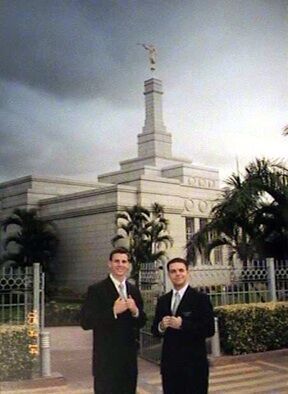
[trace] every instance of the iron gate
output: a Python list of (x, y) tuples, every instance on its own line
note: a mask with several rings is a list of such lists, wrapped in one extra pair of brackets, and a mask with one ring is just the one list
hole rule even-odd
[(0, 272), (0, 326), (4, 328), (21, 325), (26, 327), (29, 338), (29, 343), (27, 351), (33, 356), (36, 374), (39, 372), (40, 356), (40, 333), (43, 329), (44, 325), (44, 273), (41, 272), (39, 263), (35, 263), (32, 267), (19, 268), (7, 267), (2, 268)]

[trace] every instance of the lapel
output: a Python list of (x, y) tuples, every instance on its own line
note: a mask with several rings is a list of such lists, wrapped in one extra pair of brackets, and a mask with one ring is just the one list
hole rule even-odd
[(189, 297), (190, 289), (191, 289), (190, 286), (188, 286), (183, 295), (177, 309), (176, 316), (178, 316), (182, 310), (184, 305), (185, 305), (186, 302)]
[[(112, 297), (116, 300), (119, 296), (119, 294), (115, 286), (110, 277), (109, 275), (106, 279), (107, 284), (107, 288), (109, 292), (111, 297)], [(126, 280), (125, 280), (127, 295), (127, 296), (131, 295), (134, 299), (134, 292), (133, 285)]]
[(170, 315), (171, 313), (171, 303), (173, 292), (173, 290), (170, 291), (170, 292), (166, 294), (165, 301), (165, 314)]
[(131, 284), (126, 280), (125, 284), (126, 283), (127, 296), (131, 295), (134, 299), (133, 294), (133, 288)]
[(109, 298), (113, 298), (112, 299), (114, 302), (119, 296), (119, 294), (114, 284), (109, 276), (106, 278), (107, 290), (109, 294)]

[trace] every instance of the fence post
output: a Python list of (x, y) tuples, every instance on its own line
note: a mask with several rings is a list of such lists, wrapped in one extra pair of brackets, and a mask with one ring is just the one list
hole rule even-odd
[(274, 258), (267, 258), (266, 261), (267, 261), (268, 275), (268, 286), (270, 301), (276, 302), (277, 300), (276, 288), (275, 271), (275, 267)]
[(24, 272), (24, 314), (25, 318), (27, 317), (29, 309), (29, 297), (31, 302), (31, 296), (29, 292), (29, 290), (28, 281), (25, 279), (29, 277), (29, 274), (31, 274), (31, 267), (25, 267)]
[[(37, 330), (39, 334), (40, 322), (40, 263), (34, 263), (33, 266), (33, 311), (36, 316), (36, 320)], [(39, 336), (37, 336), (37, 344), (39, 350)]]
[(41, 376), (44, 377), (51, 376), (51, 371), (50, 350), (50, 333), (48, 332), (41, 331), (40, 335), (41, 351)]
[[(44, 326), (44, 282), (42, 282), (42, 289), (40, 289), (40, 263), (34, 263), (33, 266), (33, 310), (37, 317), (37, 327), (38, 331), (37, 344), (40, 351), (40, 362), (41, 376), (51, 376), (50, 349), (50, 336), (49, 332), (43, 332)], [(41, 294), (41, 303), (42, 311), (40, 311), (40, 292)], [(44, 275), (41, 275), (42, 281), (44, 281)]]
[(227, 305), (227, 300), (226, 285), (222, 285), (224, 286), (221, 286), (221, 305)]
[(218, 318), (216, 317), (214, 317), (215, 333), (213, 337), (211, 339), (211, 352), (213, 357), (218, 357), (221, 355), (220, 344), (219, 329), (218, 322)]
[(41, 316), (40, 325), (41, 331), (44, 330), (45, 324), (45, 273), (42, 272), (41, 277), (41, 294), (40, 292), (41, 298)]

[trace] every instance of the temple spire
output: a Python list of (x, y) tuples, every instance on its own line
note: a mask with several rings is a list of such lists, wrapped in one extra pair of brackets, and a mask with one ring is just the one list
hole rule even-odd
[(145, 121), (142, 133), (138, 135), (138, 158), (152, 157), (171, 158), (172, 156), (172, 138), (170, 133), (167, 133), (166, 128), (163, 121), (162, 100), (163, 91), (162, 86), (162, 81), (156, 78), (152, 78), (144, 82), (145, 108)]

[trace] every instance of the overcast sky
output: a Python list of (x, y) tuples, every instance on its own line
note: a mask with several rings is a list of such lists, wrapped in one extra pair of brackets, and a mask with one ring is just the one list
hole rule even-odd
[(0, 182), (30, 174), (69, 177), (96, 181), (96, 175), (119, 169), (119, 161), (137, 157), (137, 136), (144, 124), (144, 107), (143, 84), (150, 76), (146, 51), (137, 42), (153, 43), (158, 49), (156, 76), (163, 81), (164, 90), (163, 103), (165, 125), (173, 137), (173, 151), (175, 156), (183, 156), (195, 163), (218, 168), (222, 179), (236, 169), (236, 156), (242, 169), (254, 157), (287, 158), (288, 140), (281, 133), (288, 120), (288, 0), (102, 0), (0, 0)]

